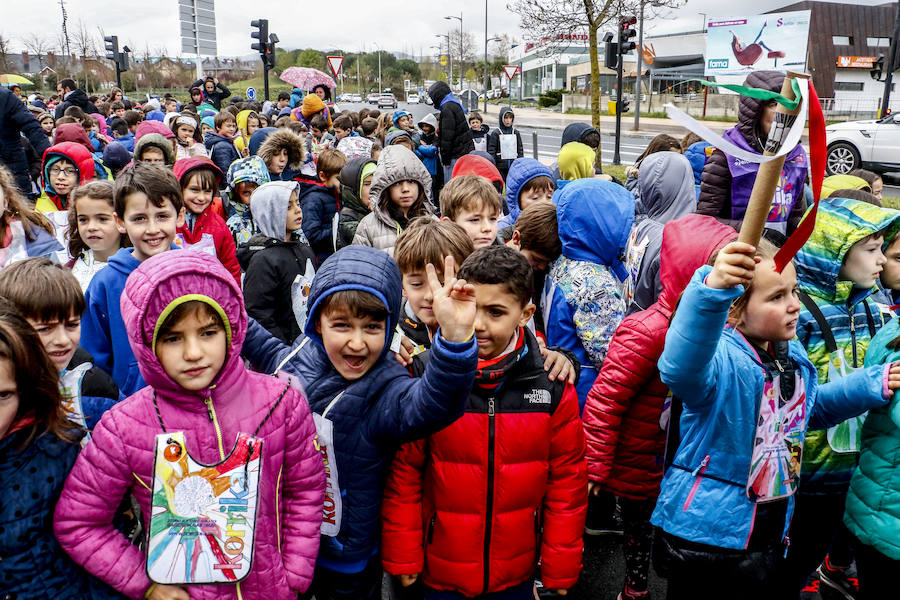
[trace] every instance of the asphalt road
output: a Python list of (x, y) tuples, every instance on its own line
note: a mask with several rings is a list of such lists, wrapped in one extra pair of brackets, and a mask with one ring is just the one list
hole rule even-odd
[[(522, 137), (525, 156), (535, 157), (535, 133), (537, 137), (537, 159), (547, 163), (555, 161), (559, 151), (562, 130), (539, 128), (517, 127)], [(645, 136), (633, 136), (623, 133), (620, 149), (621, 164), (632, 165), (648, 144)], [(432, 106), (423, 103), (417, 104), (411, 104), (400, 102), (399, 107), (413, 114), (416, 121), (434, 110)], [(601, 143), (601, 151), (603, 164), (611, 164), (614, 151), (614, 136), (603, 136)], [(348, 108), (355, 111), (365, 108), (375, 108), (375, 105), (339, 102), (338, 106), (343, 110)], [(489, 119), (487, 124), (492, 128), (496, 127), (497, 123)], [(391, 108), (381, 108), (382, 112), (395, 110)]]

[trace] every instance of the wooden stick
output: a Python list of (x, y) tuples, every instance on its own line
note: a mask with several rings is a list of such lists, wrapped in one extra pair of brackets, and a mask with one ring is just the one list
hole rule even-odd
[[(771, 209), (778, 182), (785, 162), (785, 155), (776, 159), (760, 164), (757, 176), (753, 186), (739, 234), (739, 241), (756, 246), (764, 229)], [(776, 104), (776, 112), (764, 150), (763, 156), (773, 156), (781, 149), (782, 139), (790, 128), (790, 117), (799, 114), (800, 106), (794, 111), (790, 111), (780, 104)], [(782, 95), (791, 100), (795, 99), (792, 84), (794, 78), (810, 79), (808, 74), (787, 71), (781, 91)], [(777, 128), (779, 122), (784, 123), (785, 119), (789, 121), (783, 129)]]

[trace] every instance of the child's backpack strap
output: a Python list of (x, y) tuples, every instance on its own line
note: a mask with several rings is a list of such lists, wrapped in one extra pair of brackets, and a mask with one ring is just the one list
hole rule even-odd
[[(830, 326), (821, 310), (812, 298), (802, 290), (798, 290), (798, 295), (799, 299), (804, 306), (811, 314), (818, 325), (820, 330), (827, 350), (829, 355), (837, 351), (837, 346)], [(866, 310), (869, 317), (871, 332), (874, 328), (867, 304), (866, 305)]]
[[(864, 309), (866, 313), (867, 323), (868, 329), (870, 334), (870, 338), (874, 338), (877, 332), (876, 329), (873, 316), (868, 302), (868, 298), (863, 300)], [(883, 316), (882, 318), (882, 325), (883, 323)]]

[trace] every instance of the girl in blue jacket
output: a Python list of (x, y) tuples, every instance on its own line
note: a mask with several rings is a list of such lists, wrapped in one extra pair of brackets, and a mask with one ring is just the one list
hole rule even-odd
[(714, 267), (699, 268), (685, 291), (669, 329), (659, 367), (661, 378), (683, 409), (678, 427), (668, 434), (679, 437), (651, 521), (661, 529), (656, 556), (658, 570), (668, 577), (668, 598), (721, 598), (726, 588), (730, 599), (775, 597), (780, 589), (781, 565), (787, 547), (806, 427), (823, 428), (887, 403), (892, 390), (900, 388), (900, 363), (858, 372), (818, 387), (816, 371), (801, 345), (794, 338), (800, 309), (795, 268), (789, 263), (779, 275), (774, 268), (775, 247), (763, 239), (756, 248), (736, 241), (719, 252)]

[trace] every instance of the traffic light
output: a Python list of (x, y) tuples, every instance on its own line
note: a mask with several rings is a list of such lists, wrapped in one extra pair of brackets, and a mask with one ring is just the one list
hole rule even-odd
[(625, 113), (629, 111), (630, 107), (630, 101), (624, 98), (624, 94), (623, 97), (617, 101), (617, 106), (621, 106), (621, 113)]
[(271, 70), (275, 68), (276, 61), (275, 46), (279, 41), (278, 37), (275, 33), (269, 34), (269, 42), (266, 46), (266, 53), (264, 59), (265, 67)]
[(620, 19), (620, 24), (618, 42), (618, 52), (620, 56), (624, 55), (632, 50), (636, 49), (636, 43), (629, 40), (637, 35), (634, 26), (638, 19), (634, 16), (625, 16)]
[(616, 69), (618, 65), (618, 44), (615, 42), (607, 41), (605, 45), (605, 66), (610, 69)]
[(880, 81), (883, 73), (885, 59), (884, 54), (880, 54), (873, 64), (873, 68), (870, 70), (870, 74), (871, 78), (877, 81)]
[(263, 57), (267, 52), (267, 41), (269, 37), (268, 28), (268, 20), (266, 19), (252, 20), (250, 25), (258, 30), (251, 33), (251, 38), (259, 41), (251, 44), (251, 49), (258, 51)]
[(118, 63), (119, 59), (118, 41), (118, 37), (114, 35), (115, 36), (105, 36), (104, 38), (106, 53), (106, 58), (115, 62)]

